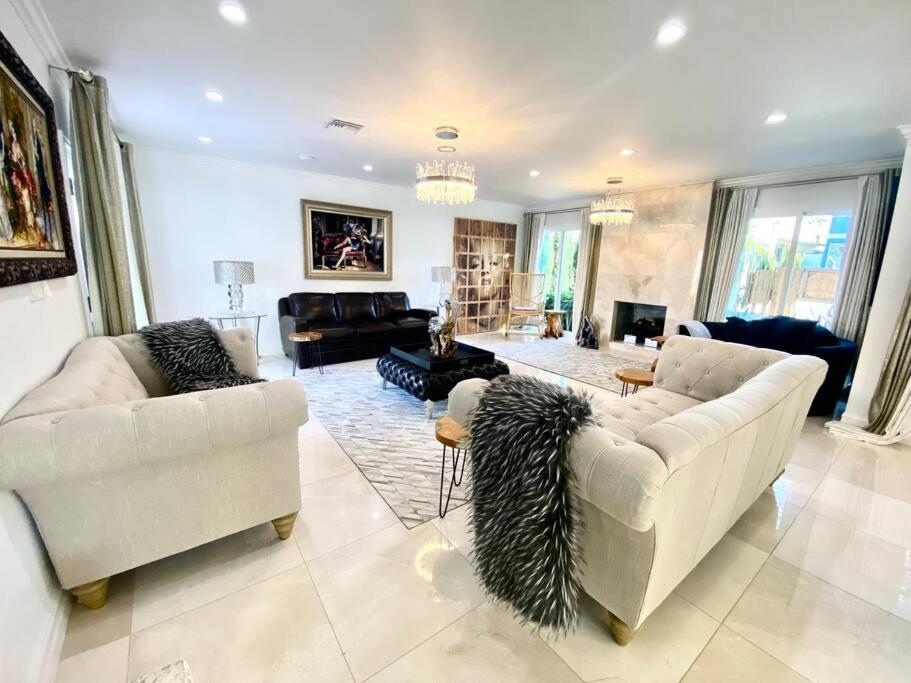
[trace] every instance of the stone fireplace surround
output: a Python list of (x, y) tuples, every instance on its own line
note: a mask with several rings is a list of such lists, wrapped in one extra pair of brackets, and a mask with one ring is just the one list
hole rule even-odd
[(631, 225), (603, 226), (593, 312), (593, 317), (598, 327), (600, 344), (606, 348), (614, 339), (614, 317), (618, 301), (667, 307), (663, 334), (675, 334), (679, 323), (692, 319), (714, 183), (710, 182), (634, 192), (635, 210)]

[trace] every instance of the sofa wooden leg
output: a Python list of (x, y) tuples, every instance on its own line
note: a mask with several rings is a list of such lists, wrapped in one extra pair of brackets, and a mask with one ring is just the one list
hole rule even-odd
[(625, 646), (638, 634), (638, 629), (632, 629), (625, 623), (611, 613), (610, 616), (610, 631), (613, 638), (616, 643), (621, 646)]
[(109, 578), (104, 578), (75, 587), (69, 590), (83, 606), (89, 609), (97, 609), (103, 607), (106, 602), (108, 594)]
[(278, 536), (281, 540), (285, 540), (291, 535), (298, 513), (297, 511), (273, 520), (272, 523)]

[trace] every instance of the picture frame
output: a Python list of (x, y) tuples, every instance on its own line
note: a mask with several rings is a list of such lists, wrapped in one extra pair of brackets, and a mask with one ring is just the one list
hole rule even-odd
[(0, 32), (0, 287), (4, 287), (73, 275), (78, 271), (70, 225), (53, 102), (49, 95), (3, 34)]
[(304, 256), (304, 273), (306, 279), (368, 280), (392, 280), (392, 243), (393, 230), (392, 211), (302, 199)]

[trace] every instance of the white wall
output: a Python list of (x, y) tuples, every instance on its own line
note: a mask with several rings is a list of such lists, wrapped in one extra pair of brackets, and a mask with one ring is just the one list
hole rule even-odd
[[(437, 303), (439, 288), (431, 282), (431, 266), (452, 264), (453, 219), (457, 216), (515, 223), (522, 229), (522, 206), (479, 200), (468, 206), (456, 207), (428, 205), (417, 200), (413, 189), (258, 165), (137, 147), (135, 151), (136, 172), (144, 221), (158, 320), (170, 320), (222, 311), (228, 307), (225, 288), (213, 283), (212, 261), (223, 259), (253, 260), (257, 284), (244, 287), (245, 308), (269, 314), (262, 331), (261, 354), (281, 353), (277, 313), (277, 299), (296, 291), (406, 291), (417, 308)], [(389, 281), (344, 281), (304, 279), (301, 198), (389, 210), (393, 211), (393, 279)], [(521, 254), (525, 244), (520, 234), (516, 254)]]
[(911, 252), (911, 125), (901, 127), (908, 141), (892, 221), (872, 306), (847, 406), (842, 418), (846, 422), (864, 427), (869, 423), (868, 414), (871, 401), (876, 389), (893, 331), (896, 326), (905, 295), (911, 285), (911, 270), (908, 265)]
[[(30, 517), (18, 498), (10, 492), (0, 491), (0, 647), (0, 679), (12, 681), (31, 681), (52, 675), (60, 649), (68, 604), (56, 581)], [(37, 284), (0, 288), (0, 416), (26, 393), (57, 371), (68, 352), (86, 333), (79, 285), (75, 276)], [(48, 87), (47, 63), (8, 0), (0, 0), (0, 25), (4, 34), (44, 86)]]

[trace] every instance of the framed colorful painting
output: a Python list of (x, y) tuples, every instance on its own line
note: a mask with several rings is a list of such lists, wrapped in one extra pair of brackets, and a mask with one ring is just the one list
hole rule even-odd
[(7, 286), (76, 274), (76, 262), (69, 224), (53, 104), (49, 96), (3, 35), (0, 32), (0, 286)]
[(390, 280), (392, 276), (392, 211), (302, 200), (304, 240), (305, 278), (336, 279)]

